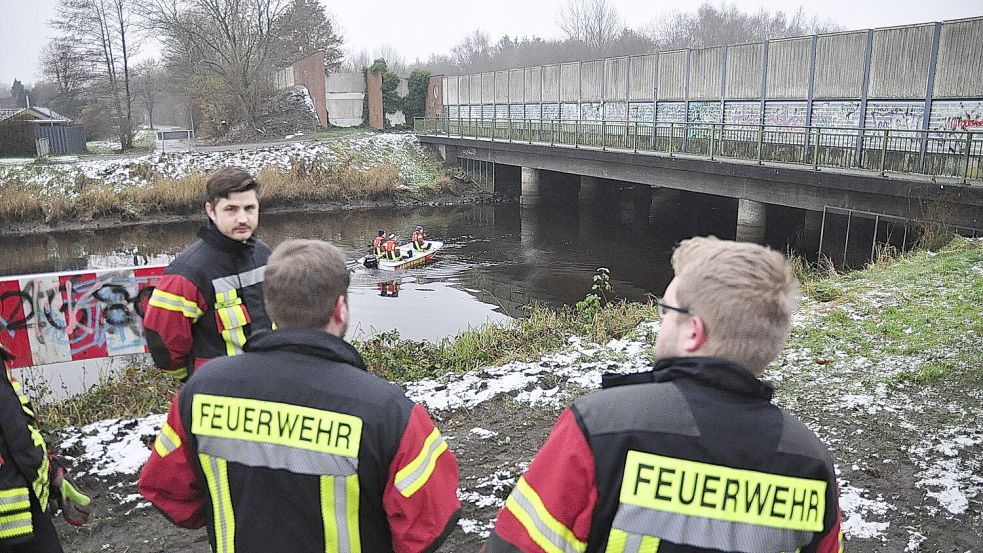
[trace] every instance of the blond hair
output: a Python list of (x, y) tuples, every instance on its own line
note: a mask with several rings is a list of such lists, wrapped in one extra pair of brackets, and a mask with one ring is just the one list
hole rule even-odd
[(683, 240), (672, 255), (672, 265), (677, 279), (676, 302), (703, 320), (707, 336), (703, 351), (706, 355), (728, 359), (741, 365), (760, 376), (769, 363), (777, 357), (786, 343), (791, 325), (791, 316), (795, 309), (799, 295), (799, 285), (783, 255), (776, 251), (753, 243), (724, 241), (711, 236)]

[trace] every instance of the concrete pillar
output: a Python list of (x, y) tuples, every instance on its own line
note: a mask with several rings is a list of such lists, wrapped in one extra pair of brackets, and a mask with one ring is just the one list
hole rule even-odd
[(438, 146), (438, 150), (441, 156), (444, 160), (446, 164), (456, 168), (458, 165), (458, 158), (457, 156), (458, 148), (452, 145), (440, 144)]
[(822, 230), (823, 214), (822, 212), (807, 210), (805, 216), (801, 239), (801, 246), (810, 254), (817, 253), (821, 245), (819, 243)]
[(520, 207), (530, 207), (535, 206), (541, 203), (540, 182), (540, 170), (533, 168), (521, 167), (521, 184)]
[(598, 180), (596, 177), (586, 176), (580, 176), (580, 186), (578, 199), (579, 203), (584, 204), (594, 203), (598, 192)]
[(766, 203), (743, 199), (739, 199), (737, 223), (736, 240), (741, 241), (761, 243), (764, 241), (766, 220)]

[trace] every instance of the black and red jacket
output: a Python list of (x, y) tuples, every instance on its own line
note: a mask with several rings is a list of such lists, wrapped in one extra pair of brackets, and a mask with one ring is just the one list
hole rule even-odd
[(621, 553), (633, 552), (690, 553), (709, 551), (839, 553), (842, 541), (838, 492), (831, 456), (820, 440), (797, 419), (771, 403), (772, 387), (736, 364), (721, 359), (692, 357), (661, 360), (651, 372), (605, 377), (604, 390), (579, 399), (561, 415), (553, 431), (509, 497), (487, 545), (487, 553), (561, 551)]
[(266, 312), (263, 297), (263, 284), (266, 264), (271, 251), (268, 245), (254, 235), (244, 243), (224, 236), (209, 219), (198, 234), (199, 239), (176, 257), (166, 270), (150, 298), (143, 321), (146, 340), (155, 364), (176, 379), (185, 380), (200, 365), (212, 358), (241, 353), (244, 342), (253, 332), (271, 329), (272, 324)]
[(457, 496), (458, 468), (456, 460), (424, 408), (410, 401), (398, 388), (368, 373), (358, 352), (344, 340), (317, 330), (278, 330), (257, 334), (247, 343), (245, 355), (215, 359), (196, 371), (176, 397), (140, 480), (140, 492), (177, 525), (194, 529), (207, 523), (213, 550), (220, 552), (323, 551), (378, 553), (411, 553), (435, 551), (456, 524), (460, 506)]

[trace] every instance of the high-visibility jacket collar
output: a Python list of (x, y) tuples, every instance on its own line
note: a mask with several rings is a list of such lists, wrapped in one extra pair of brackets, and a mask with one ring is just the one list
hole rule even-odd
[(770, 401), (773, 395), (774, 389), (772, 384), (756, 377), (749, 370), (738, 364), (721, 358), (705, 357), (677, 357), (660, 360), (654, 365), (652, 370), (644, 373), (620, 374), (609, 373), (602, 376), (602, 388), (626, 385), (655, 382), (667, 382), (682, 379), (695, 379), (708, 386), (721, 389)]
[(292, 351), (350, 365), (365, 370), (366, 364), (356, 349), (350, 344), (342, 339), (321, 330), (311, 329), (278, 329), (271, 331), (263, 331), (255, 333), (249, 338), (245, 345), (244, 350), (248, 352), (254, 352), (280, 350)]

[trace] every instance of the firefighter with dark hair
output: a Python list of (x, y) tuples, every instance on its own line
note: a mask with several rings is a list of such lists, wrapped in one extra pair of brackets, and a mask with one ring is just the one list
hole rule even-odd
[(244, 170), (230, 167), (219, 170), (210, 177), (206, 184), (204, 208), (208, 218), (198, 234), (199, 240), (180, 253), (168, 267), (151, 295), (143, 322), (147, 343), (155, 365), (169, 375), (183, 382), (202, 364), (212, 358), (240, 354), (247, 338), (255, 331), (272, 329), (263, 301), (263, 283), (266, 262), (271, 250), (255, 233), (259, 220), (259, 182)]
[(4, 366), (3, 376), (0, 380), (0, 551), (12, 553), (59, 553), (63, 551), (51, 519), (52, 511), (60, 507), (67, 521), (74, 525), (84, 525), (88, 516), (89, 498), (79, 492), (65, 477), (65, 469), (56, 461), (51, 464), (44, 440), (37, 427), (35, 413), (19, 382), (14, 378), (8, 365), (14, 356), (0, 343), (0, 357)]

